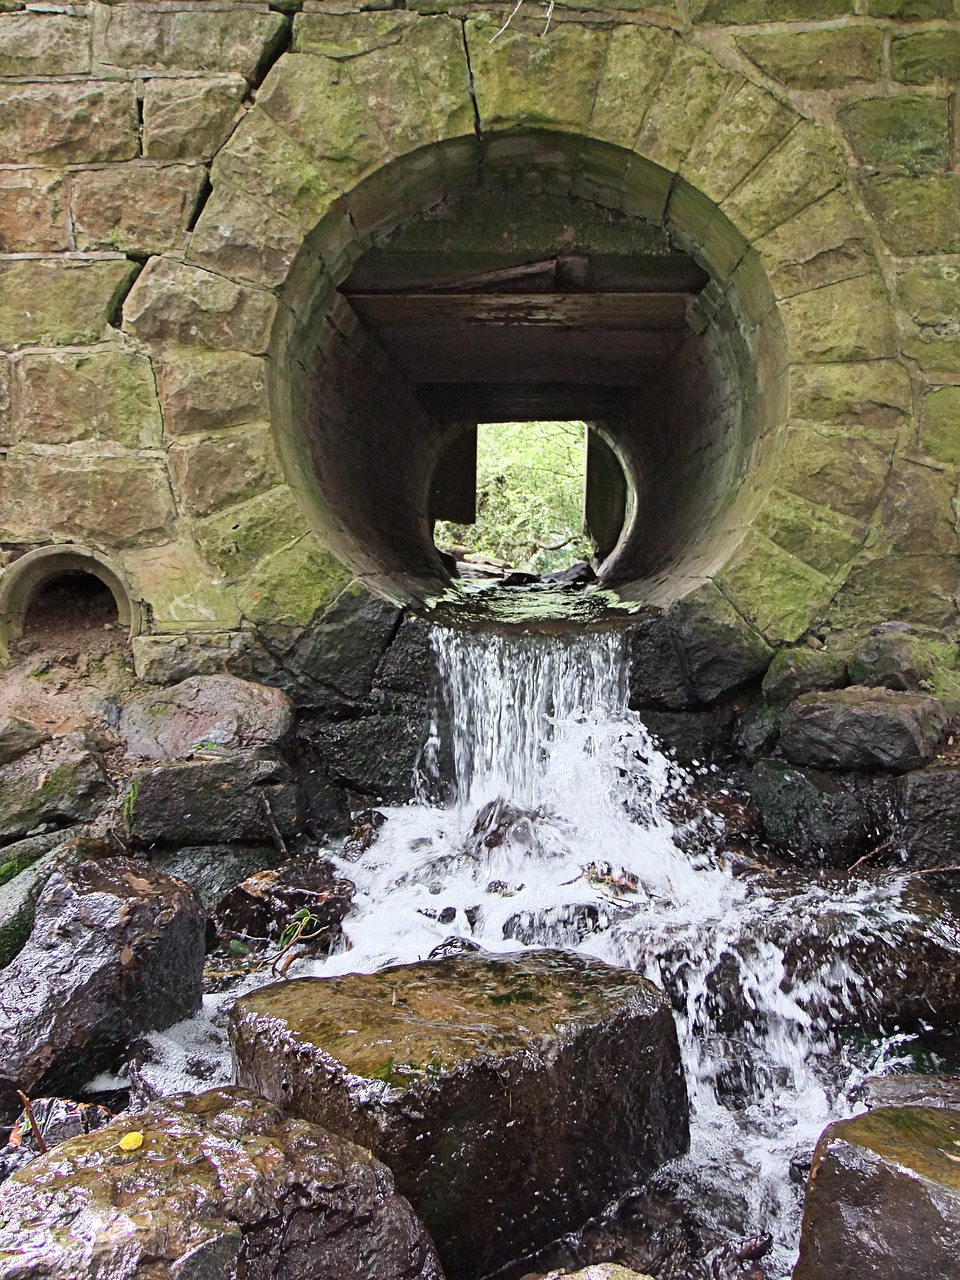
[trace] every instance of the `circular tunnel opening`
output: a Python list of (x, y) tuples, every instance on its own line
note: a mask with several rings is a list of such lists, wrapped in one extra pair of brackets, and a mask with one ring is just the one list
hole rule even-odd
[[(752, 298), (745, 298), (736, 278), (752, 253), (717, 208), (665, 171), (631, 156), (634, 191), (541, 181), (527, 191), (517, 157), (542, 159), (537, 138), (511, 137), (507, 165), (488, 147), (479, 186), (470, 176), (451, 182), (452, 166), (422, 157), (416, 180), (406, 183), (406, 210), (388, 206), (392, 180), (403, 187), (402, 160), (370, 179), (325, 241), (334, 243), (337, 264), (282, 339), (284, 380), (278, 394), (288, 476), (329, 547), (378, 593), (403, 603), (420, 603), (450, 590), (453, 570), (433, 539), (436, 521), (467, 526), (476, 498), (478, 426), (546, 422), (587, 423), (582, 512), (600, 585), (627, 600), (667, 601), (698, 585), (731, 553), (759, 500), (774, 439), (786, 415), (777, 347), (759, 332), (771, 315), (754, 274)], [(662, 192), (659, 216), (644, 192), (652, 185)], [(627, 154), (597, 143), (607, 160)], [(577, 163), (594, 146), (578, 139)]]
[(23, 624), (23, 637), (28, 640), (64, 639), (75, 633), (119, 630), (119, 607), (110, 588), (99, 578), (88, 572), (74, 569), (56, 573), (40, 584), (34, 592), (26, 608)]

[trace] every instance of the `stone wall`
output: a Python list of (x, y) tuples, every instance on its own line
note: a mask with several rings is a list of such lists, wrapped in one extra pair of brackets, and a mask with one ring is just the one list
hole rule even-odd
[(343, 12), (348, 3), (181, 2), (25, 4), (0, 0), (0, 536), (9, 598), (23, 553), (56, 542), (93, 551), (124, 583), (147, 632), (177, 633), (305, 623), (357, 572), (357, 557), (323, 509), (300, 416), (326, 340), (333, 290), (366, 247), (441, 196), (498, 173), (498, 181), (570, 193), (668, 224), (711, 273), (713, 294), (731, 307), (763, 387), (757, 443), (738, 507), (697, 574), (669, 586), (674, 595), (710, 576), (737, 610), (773, 643), (796, 641), (814, 621), (843, 627), (892, 617), (947, 629), (956, 622), (960, 369), (960, 176), (956, 171), (956, 83), (960, 78), (960, 9), (950, 0), (600, 0), (591, 8), (557, 2), (550, 18), (530, 0), (496, 40), (509, 9), (418, 0), (404, 10)]

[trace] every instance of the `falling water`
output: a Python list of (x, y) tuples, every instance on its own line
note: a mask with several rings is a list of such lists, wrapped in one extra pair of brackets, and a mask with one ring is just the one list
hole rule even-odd
[[(850, 1112), (849, 1086), (882, 1064), (887, 1045), (847, 1061), (831, 1029), (854, 1010), (870, 1023), (873, 986), (865, 958), (895, 951), (917, 925), (901, 879), (810, 878), (739, 869), (723, 850), (723, 824), (706, 812), (690, 818), (690, 777), (657, 750), (639, 717), (628, 710), (626, 640), (615, 632), (566, 637), (488, 634), (435, 628), (433, 642), (443, 686), (443, 703), (423, 755), (422, 772), (436, 786), (439, 757), (452, 754), (455, 781), (450, 805), (419, 803), (391, 809), (377, 840), (358, 854), (333, 852), (338, 871), (356, 884), (355, 907), (343, 926), (350, 946), (322, 960), (301, 961), (288, 976), (368, 971), (473, 944), (496, 953), (543, 946), (570, 948), (643, 973), (667, 992), (674, 1007), (692, 1107), (690, 1153), (659, 1176), (684, 1194), (713, 1229), (729, 1237), (769, 1230), (775, 1239), (766, 1274), (779, 1280), (789, 1275), (795, 1257), (801, 1190), (787, 1175), (792, 1156), (809, 1152), (825, 1124)], [(210, 1051), (204, 1035), (219, 1035), (210, 1022), (193, 1024), (178, 1046), (157, 1036), (158, 1051), (181, 1064)], [(207, 1013), (222, 1023), (221, 997), (209, 997)], [(944, 929), (939, 943), (957, 951), (958, 941)], [(189, 1084), (188, 1073), (166, 1087)]]

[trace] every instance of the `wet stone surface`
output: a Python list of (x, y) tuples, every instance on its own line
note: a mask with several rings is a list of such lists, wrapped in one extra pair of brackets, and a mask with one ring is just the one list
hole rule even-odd
[(808, 1184), (795, 1280), (941, 1280), (956, 1280), (960, 1240), (960, 1115), (947, 1109), (887, 1106), (829, 1126), (818, 1143)]
[(292, 733), (294, 719), (292, 703), (282, 691), (227, 675), (190, 677), (170, 689), (145, 693), (131, 700), (122, 710), (119, 727), (129, 755), (155, 759), (168, 759), (188, 755), (193, 751), (213, 748), (238, 749), (271, 746), (283, 743)]
[(687, 1106), (674, 1025), (667, 1003), (654, 986), (630, 972), (560, 951), (495, 957), (477, 953), (332, 979), (302, 979), (267, 987), (237, 1000), (229, 1029), (242, 1084), (370, 1148), (393, 1169), (399, 1186), (424, 1220), (451, 1280), (482, 1276), (572, 1227), (687, 1146)]
[(222, 1089), (198, 1095), (171, 1096), (139, 1113), (129, 1113), (96, 1132), (69, 1141), (31, 1163), (0, 1186), (0, 1276), (3, 1280), (100, 1278), (104, 1280), (154, 1280), (164, 1275), (188, 1280), (269, 1280), (292, 1276), (328, 1280), (443, 1280), (431, 1243), (405, 1200), (396, 1194), (390, 1172), (367, 1151), (312, 1124), (285, 1116), (279, 1107), (238, 1089)]

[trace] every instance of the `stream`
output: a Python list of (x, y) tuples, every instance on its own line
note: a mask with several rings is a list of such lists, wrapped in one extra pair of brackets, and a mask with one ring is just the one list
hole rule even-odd
[[(723, 821), (707, 812), (692, 813), (688, 793), (696, 780), (657, 750), (639, 717), (628, 709), (626, 639), (621, 631), (564, 636), (501, 635), (436, 627), (432, 637), (442, 681), (435, 722), (419, 766), (422, 796), (437, 794), (439, 760), (453, 758), (454, 788), (449, 804), (418, 803), (382, 810), (387, 819), (370, 847), (323, 850), (357, 889), (352, 912), (343, 923), (349, 946), (325, 958), (298, 961), (287, 976), (332, 975), (415, 961), (472, 943), (493, 953), (560, 946), (641, 972), (668, 993), (674, 1007), (691, 1104), (691, 1151), (656, 1177), (724, 1238), (772, 1234), (765, 1275), (786, 1280), (796, 1257), (805, 1163), (824, 1126), (857, 1110), (856, 1087), (865, 1077), (896, 1065), (908, 1036), (838, 1036), (838, 1025), (876, 1025), (874, 960), (905, 945), (919, 923), (902, 877), (869, 878), (765, 870), (726, 850)], [(237, 988), (206, 997), (204, 1015), (152, 1039), (154, 1060), (143, 1071), (161, 1091), (204, 1088), (230, 1078), (222, 1024)], [(960, 943), (947, 931), (937, 942), (957, 951)], [(272, 980), (260, 975), (241, 990)]]

